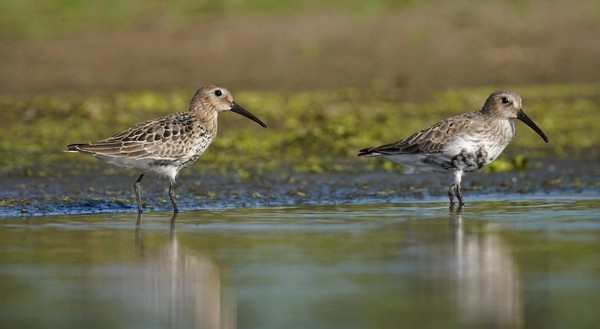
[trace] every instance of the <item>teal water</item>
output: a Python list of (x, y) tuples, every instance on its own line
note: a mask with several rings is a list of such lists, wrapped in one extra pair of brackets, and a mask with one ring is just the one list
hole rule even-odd
[(0, 328), (384, 328), (413, 327), (458, 328), (594, 328), (600, 323), (600, 200), (594, 196), (553, 196), (527, 200), (511, 199), (472, 202), (463, 212), (450, 211), (444, 203), (431, 202), (262, 208), (188, 212), (181, 213), (172, 227), (169, 213), (148, 213), (143, 217), (141, 229), (136, 230), (134, 214), (73, 215), (0, 220)]

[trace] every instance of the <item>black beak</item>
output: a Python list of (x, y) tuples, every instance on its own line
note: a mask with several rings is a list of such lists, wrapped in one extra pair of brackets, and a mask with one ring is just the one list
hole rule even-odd
[(262, 122), (262, 121), (252, 114), (236, 103), (234, 102), (232, 107), (231, 110), (232, 111), (239, 114), (244, 116), (256, 122), (261, 125), (261, 126), (267, 128), (266, 124)]
[(526, 124), (541, 136), (546, 143), (550, 142), (549, 141), (547, 137), (539, 127), (528, 117), (522, 109), (520, 109), (517, 114), (517, 118)]

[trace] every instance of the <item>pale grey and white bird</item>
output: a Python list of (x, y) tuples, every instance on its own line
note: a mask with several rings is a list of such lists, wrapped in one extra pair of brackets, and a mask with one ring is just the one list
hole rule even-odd
[(188, 111), (176, 113), (145, 121), (110, 137), (96, 142), (68, 145), (67, 151), (85, 153), (117, 166), (138, 169), (141, 173), (135, 183), (134, 187), (139, 215), (143, 212), (140, 190), (140, 185), (145, 173), (152, 172), (168, 177), (170, 182), (169, 195), (175, 214), (179, 211), (175, 197), (174, 186), (178, 173), (183, 169), (193, 164), (206, 150), (216, 137), (217, 133), (217, 117), (220, 112), (231, 111), (242, 115), (265, 127), (265, 123), (239, 105), (235, 103), (229, 90), (216, 85), (209, 85), (198, 90), (193, 97)]
[(457, 197), (460, 206), (464, 205), (461, 189), (461, 180), (464, 173), (478, 170), (494, 161), (509, 143), (515, 134), (513, 119), (518, 119), (526, 124), (541, 136), (544, 141), (548, 143), (548, 139), (543, 132), (523, 111), (521, 98), (517, 93), (507, 90), (497, 90), (488, 97), (482, 109), (445, 119), (415, 133), (408, 137), (396, 142), (380, 146), (367, 148), (360, 150), (358, 156), (385, 158), (406, 166), (409, 172), (451, 172), (454, 176), (454, 182), (447, 191), (452, 206)]

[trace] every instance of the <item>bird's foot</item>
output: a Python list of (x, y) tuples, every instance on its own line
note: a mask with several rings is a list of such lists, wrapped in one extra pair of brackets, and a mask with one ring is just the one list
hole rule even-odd
[(458, 200), (459, 204), (459, 208), (463, 208), (465, 205), (465, 203), (463, 201), (463, 196), (459, 185), (458, 187), (457, 185), (456, 190), (456, 196)]
[(450, 207), (454, 207), (455, 190), (455, 186), (453, 183), (449, 188), (448, 192), (448, 196), (450, 201)]
[(455, 205), (455, 196), (458, 201), (458, 205), (459, 209), (464, 208), (465, 204), (463, 200), (463, 195), (459, 186), (455, 184), (452, 184), (449, 189), (448, 191), (448, 195), (450, 202), (450, 208), (453, 209)]

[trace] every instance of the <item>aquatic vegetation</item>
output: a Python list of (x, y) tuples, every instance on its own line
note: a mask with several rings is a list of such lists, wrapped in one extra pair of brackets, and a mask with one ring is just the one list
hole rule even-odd
[[(264, 120), (269, 126), (268, 130), (242, 123), (243, 118), (232, 115), (223, 115), (220, 119), (219, 137), (191, 170), (207, 170), (238, 175), (240, 179), (248, 179), (251, 173), (261, 173), (276, 170), (319, 173), (334, 172), (355, 172), (376, 167), (387, 170), (402, 170), (398, 167), (381, 161), (362, 161), (356, 157), (357, 150), (363, 147), (401, 138), (412, 132), (447, 116), (478, 108), (482, 101), (493, 87), (468, 89), (450, 89), (424, 97), (407, 95), (400, 90), (364, 89), (348, 89), (289, 92), (236, 91), (237, 101)], [(91, 141), (107, 137), (137, 122), (174, 112), (187, 110), (190, 92), (179, 90), (170, 92), (157, 92), (145, 91), (113, 94), (8, 96), (0, 96), (0, 128), (4, 131), (0, 143), (0, 175), (39, 176), (57, 176), (65, 167), (71, 172), (86, 171), (93, 167), (109, 173), (113, 169), (102, 166), (95, 159), (63, 153), (65, 146), (70, 143)], [(488, 171), (524, 170), (530, 158), (551, 157), (570, 157), (595, 161), (599, 157), (597, 146), (600, 142), (600, 122), (595, 120), (600, 112), (600, 86), (596, 84), (549, 86), (512, 86), (522, 94), (526, 111), (550, 137), (550, 144), (543, 143), (536, 134), (516, 121), (517, 133), (512, 143)]]

